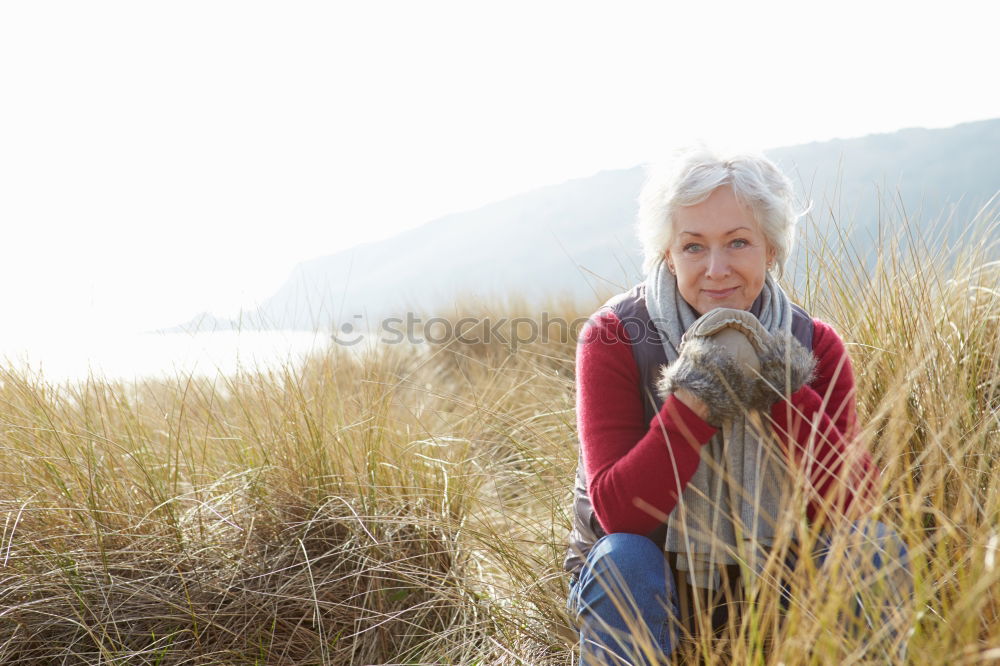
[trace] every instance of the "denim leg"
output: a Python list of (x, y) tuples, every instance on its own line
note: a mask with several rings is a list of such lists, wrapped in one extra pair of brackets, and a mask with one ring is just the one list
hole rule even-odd
[[(841, 618), (849, 634), (866, 642), (866, 652), (871, 656), (895, 661), (904, 659), (914, 593), (914, 585), (906, 546), (896, 532), (883, 523), (871, 520), (854, 522), (843, 546), (841, 573), (848, 585), (846, 592), (852, 595), (852, 617)], [(818, 565), (822, 566), (830, 555), (839, 549), (831, 535), (825, 535), (818, 541), (815, 555)]]
[(591, 550), (570, 593), (568, 606), (578, 623), (581, 640), (581, 666), (600, 664), (652, 664), (664, 662), (675, 644), (672, 624), (676, 615), (676, 595), (672, 573), (661, 548), (644, 536), (616, 532), (599, 539)]

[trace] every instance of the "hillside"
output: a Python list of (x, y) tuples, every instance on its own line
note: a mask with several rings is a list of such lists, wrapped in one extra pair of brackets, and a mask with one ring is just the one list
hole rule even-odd
[[(445, 311), (457, 299), (485, 299), (514, 295), (535, 304), (554, 292), (594, 300), (638, 280), (641, 258), (633, 227), (644, 168), (608, 171), (537, 190), (473, 210), (436, 219), (397, 236), (307, 261), (297, 266), (284, 285), (255, 312), (232, 324), (205, 315), (189, 321), (186, 328), (217, 329), (237, 325), (245, 327), (316, 329), (398, 314), (408, 309), (426, 313)], [(882, 219), (882, 232), (908, 218), (920, 225), (951, 218), (947, 236), (953, 241), (980, 209), (1000, 188), (1000, 118), (941, 129), (907, 129), (892, 133), (779, 148), (767, 152), (795, 180), (803, 201), (813, 204), (800, 226), (805, 239), (822, 236), (834, 217), (864, 239), (877, 233), (876, 219)]]

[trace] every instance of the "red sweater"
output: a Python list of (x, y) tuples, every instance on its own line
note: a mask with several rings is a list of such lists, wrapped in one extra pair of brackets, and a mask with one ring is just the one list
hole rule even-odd
[[(669, 395), (656, 417), (646, 423), (639, 383), (639, 373), (624, 326), (613, 312), (602, 311), (590, 319), (579, 340), (576, 361), (578, 431), (591, 501), (600, 524), (607, 533), (626, 532), (646, 535), (654, 530), (671, 511), (700, 462), (700, 449), (717, 431), (676, 398)], [(771, 408), (772, 427), (796, 468), (807, 475), (809, 494), (807, 513), (810, 520), (821, 519), (827, 510), (861, 512), (873, 501), (879, 473), (857, 436), (853, 370), (842, 340), (830, 326), (814, 318), (813, 355), (818, 359), (814, 380)]]

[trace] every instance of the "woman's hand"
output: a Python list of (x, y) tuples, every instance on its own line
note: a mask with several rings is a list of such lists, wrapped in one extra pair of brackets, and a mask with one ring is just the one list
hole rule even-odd
[(708, 422), (709, 416), (709, 410), (707, 405), (690, 391), (682, 387), (674, 391), (673, 396), (682, 403), (703, 420)]
[(781, 398), (795, 392), (811, 379), (815, 366), (815, 359), (810, 351), (806, 349), (790, 334), (771, 334), (750, 312), (720, 309), (712, 312), (700, 319), (693, 327), (699, 335), (708, 335), (713, 342), (725, 348), (748, 377), (747, 393), (742, 396), (747, 406), (754, 409), (766, 410)]
[(794, 339), (770, 334), (750, 312), (717, 308), (697, 320), (685, 335), (678, 360), (664, 369), (657, 387), (664, 400), (671, 393), (710, 424), (715, 425), (740, 417), (748, 410), (766, 410), (786, 392), (793, 392), (809, 380), (815, 361), (811, 353)]
[(658, 392), (663, 399), (673, 394), (709, 424), (718, 427), (744, 413), (744, 396), (751, 392), (750, 379), (725, 349), (708, 338), (693, 337), (685, 339), (676, 362), (662, 367), (662, 373), (657, 385)]

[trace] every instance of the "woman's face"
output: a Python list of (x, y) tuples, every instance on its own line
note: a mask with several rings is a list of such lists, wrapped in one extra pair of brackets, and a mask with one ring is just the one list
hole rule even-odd
[(666, 254), (667, 267), (676, 275), (679, 293), (700, 315), (719, 307), (748, 310), (762, 289), (768, 268), (775, 256), (751, 210), (738, 202), (731, 187), (726, 185), (715, 189), (706, 200), (696, 205), (682, 207), (676, 212), (674, 239)]

